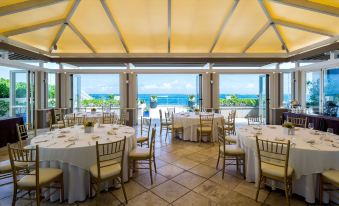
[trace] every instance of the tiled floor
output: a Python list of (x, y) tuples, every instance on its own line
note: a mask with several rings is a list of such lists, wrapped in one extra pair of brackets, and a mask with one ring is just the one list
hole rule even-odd
[[(163, 142), (165, 138), (158, 135), (156, 142), (156, 155), (157, 173), (153, 173), (154, 182), (151, 186), (148, 170), (140, 171), (134, 174), (134, 176), (129, 182), (125, 184), (129, 202), (128, 205), (144, 206), (156, 206), (169, 205), (178, 206), (197, 205), (195, 206), (232, 205), (244, 206), (251, 205), (271, 205), (273, 206), (286, 205), (284, 193), (278, 190), (272, 191), (269, 189), (261, 190), (258, 203), (254, 201), (256, 189), (253, 183), (249, 183), (243, 180), (242, 176), (236, 172), (235, 167), (228, 167), (224, 180), (221, 177), (220, 167), (216, 169), (216, 165), (218, 149), (217, 144), (199, 143), (186, 142), (176, 139), (172, 140), (168, 143)], [(116, 205), (123, 205), (124, 196), (121, 189), (113, 189), (107, 192), (102, 192), (99, 198), (88, 199), (86, 202), (78, 202), (72, 205), (90, 206), (88, 205), (101, 205), (105, 206)], [(0, 188), (0, 206), (11, 204), (12, 185), (8, 185)], [(302, 198), (293, 194), (291, 205), (306, 205)], [(58, 203), (52, 203), (44, 201), (42, 205), (61, 205)], [(28, 201), (19, 201), (17, 205), (27, 205)], [(0, 159), (5, 159), (6, 155), (3, 151), (0, 155)]]

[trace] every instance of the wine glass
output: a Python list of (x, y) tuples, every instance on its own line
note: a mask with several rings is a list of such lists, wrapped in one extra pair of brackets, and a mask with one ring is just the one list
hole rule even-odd
[(314, 124), (313, 123), (309, 123), (308, 126), (309, 129), (313, 130), (314, 128)]
[(335, 133), (334, 132), (333, 128), (327, 128), (327, 132), (331, 134)]

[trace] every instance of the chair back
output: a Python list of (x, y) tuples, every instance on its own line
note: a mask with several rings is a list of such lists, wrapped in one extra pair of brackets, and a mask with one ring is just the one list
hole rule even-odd
[(60, 109), (53, 109), (54, 113), (54, 123), (58, 123), (56, 122), (63, 120), (63, 117)]
[(75, 121), (77, 125), (83, 125), (85, 122), (86, 121), (86, 117), (84, 116), (77, 116), (76, 118), (75, 116)]
[[(166, 124), (170, 124), (172, 120), (173, 114), (172, 116), (169, 112), (165, 112), (165, 120)], [(173, 125), (173, 122), (172, 123)]]
[(102, 144), (99, 144), (97, 140), (96, 142), (96, 146), (97, 166), (98, 176), (100, 179), (101, 175), (101, 169), (114, 165), (119, 164), (121, 169), (121, 174), (123, 174), (123, 168), (125, 151), (126, 137), (125, 135), (124, 139), (114, 142)]
[(199, 115), (200, 119), (200, 124), (201, 130), (202, 132), (202, 127), (211, 127), (211, 132), (213, 129), (214, 113), (210, 114), (201, 114)]
[(22, 141), (28, 138), (28, 132), (26, 126), (27, 125), (22, 125), (16, 124), (16, 125), (18, 136), (20, 147), (22, 147), (23, 146)]
[(150, 150), (150, 156), (153, 155), (154, 155), (155, 149), (155, 145), (156, 129), (156, 123), (152, 129), (151, 136), (150, 146), (149, 144)]
[(167, 112), (172, 115), (173, 114), (175, 113), (175, 107), (170, 107), (172, 108), (167, 108)]
[[(13, 145), (7, 144), (8, 149), (8, 153), (9, 155), (12, 172), (13, 178), (13, 182), (15, 185), (19, 181), (21, 177), (29, 175), (31, 176), (35, 176), (36, 185), (38, 185), (39, 181), (39, 148), (37, 144), (35, 148), (25, 149), (21, 147), (17, 147)], [(25, 170), (21, 167), (16, 166), (18, 165), (24, 165), (25, 163), (30, 166), (28, 166)], [(35, 170), (35, 172), (31, 173), (32, 170)]]
[(64, 118), (67, 123), (67, 126), (70, 126), (68, 127), (73, 126), (76, 124), (76, 120), (74, 112), (73, 114), (66, 114)]
[(298, 127), (308, 128), (307, 127), (307, 117), (303, 118), (299, 118), (289, 117), (288, 115), (287, 120), (287, 122), (289, 122), (293, 124)]
[(248, 125), (258, 125), (262, 123), (262, 117), (261, 115), (259, 116), (249, 116), (247, 117), (248, 121)]
[(126, 125), (127, 123), (127, 118), (126, 120), (127, 116), (127, 110), (122, 110), (120, 111), (120, 115), (119, 122), (118, 123), (122, 125)]
[(287, 143), (270, 141), (266, 140), (260, 139), (256, 136), (257, 153), (259, 161), (259, 167), (261, 172), (261, 164), (264, 163), (271, 165), (276, 166), (283, 168), (284, 168), (285, 177), (287, 177), (288, 164), (289, 158), (290, 145), (290, 141), (289, 139)]
[(160, 123), (163, 123), (163, 117), (162, 110), (160, 108), (159, 111)]
[(141, 117), (141, 128), (139, 129), (141, 129), (140, 133), (141, 131), (140, 135), (143, 136), (148, 135), (145, 137), (149, 138), (150, 131), (152, 119), (150, 118), (146, 118), (142, 116)]
[(217, 126), (218, 130), (218, 142), (220, 147), (223, 147), (223, 151), (225, 151), (225, 147), (226, 143), (225, 142), (225, 137), (224, 126), (223, 124), (219, 126)]
[(103, 124), (112, 124), (113, 122), (113, 120), (112, 113), (108, 112), (103, 112), (102, 117), (103, 118), (102, 121)]

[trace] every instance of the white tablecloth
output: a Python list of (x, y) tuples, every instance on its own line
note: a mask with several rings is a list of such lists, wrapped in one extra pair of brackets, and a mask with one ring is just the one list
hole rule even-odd
[[(291, 139), (291, 145), (289, 163), (294, 169), (293, 186), (293, 192), (304, 197), (307, 202), (314, 203), (317, 196), (318, 198), (318, 184), (319, 182), (317, 174), (329, 169), (339, 169), (339, 148), (331, 146), (337, 143), (339, 147), (339, 136), (335, 135), (315, 134), (312, 130), (300, 128), (296, 130), (295, 135), (285, 135), (281, 126), (262, 126), (262, 134), (258, 136), (260, 138), (275, 141), (278, 139), (282, 138), (286, 141)], [(238, 129), (237, 133), (239, 141), (239, 145), (245, 150), (246, 156), (246, 180), (250, 182), (254, 182), (258, 183), (258, 176), (259, 172), (256, 148), (255, 134), (258, 130), (253, 126), (247, 126), (242, 128)], [(310, 140), (315, 140), (315, 144), (306, 143)], [(282, 185), (271, 183), (275, 186), (279, 187)], [(328, 195), (325, 195), (325, 201), (328, 201)], [(329, 141), (326, 140), (334, 141), (334, 143)]]
[[(200, 125), (200, 117), (194, 113), (178, 113), (174, 115), (174, 121), (175, 125), (181, 126), (185, 129), (184, 130), (183, 140), (196, 141), (198, 141), (198, 138), (197, 129)], [(223, 117), (221, 114), (214, 114), (213, 127), (213, 141), (217, 141), (217, 125), (221, 126)]]
[(75, 113), (67, 114), (67, 116), (71, 117), (75, 116), (77, 118), (85, 117), (87, 120), (91, 120), (93, 121), (102, 123), (102, 112), (77, 112), (79, 113)]
[[(46, 133), (38, 136), (31, 140), (31, 145), (33, 146), (39, 144), (40, 161), (42, 161), (41, 165), (44, 167), (51, 167), (60, 168), (64, 170), (65, 197), (69, 203), (85, 200), (89, 192), (89, 173), (88, 171), (90, 166), (96, 163), (96, 153), (95, 142), (104, 143), (112, 142), (120, 140), (126, 136), (126, 143), (124, 163), (124, 180), (128, 181), (128, 154), (136, 145), (135, 130), (131, 127), (119, 125), (103, 125), (99, 128), (96, 126), (93, 133), (84, 133), (83, 126), (76, 126), (72, 128), (66, 128)], [(110, 135), (106, 132), (112, 131), (112, 127), (116, 128), (116, 135)], [(75, 140), (75, 144), (68, 147), (67, 146), (71, 144)], [(97, 136), (101, 137), (97, 139), (92, 138)], [(58, 137), (63, 134), (66, 137)], [(49, 140), (46, 142), (41, 142), (41, 141)]]

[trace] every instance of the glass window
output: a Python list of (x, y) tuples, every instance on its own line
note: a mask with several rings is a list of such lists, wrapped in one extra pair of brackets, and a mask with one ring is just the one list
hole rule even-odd
[(292, 81), (291, 83), (292, 78), (292, 74), (290, 73), (283, 73), (283, 97), (282, 106), (286, 108), (289, 107), (292, 100)]
[(55, 84), (56, 80), (56, 73), (48, 73), (48, 108), (52, 108), (56, 107), (56, 82)]
[(61, 66), (57, 63), (51, 62), (47, 62), (45, 63), (44, 63), (43, 67), (49, 69), (59, 69), (60, 67)]
[(339, 89), (338, 85), (339, 81), (339, 68), (334, 68), (336, 69), (331, 69), (325, 70), (324, 81), (324, 106), (323, 111), (325, 115), (334, 116), (334, 117), (338, 117), (339, 96)]
[(310, 72), (306, 72), (306, 108), (307, 108), (309, 113), (319, 114), (320, 100), (320, 78), (321, 72), (319, 71), (314, 71)]
[(290, 69), (295, 68), (295, 63), (293, 62), (283, 62), (285, 63), (281, 63), (279, 66), (279, 69)]

